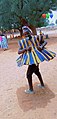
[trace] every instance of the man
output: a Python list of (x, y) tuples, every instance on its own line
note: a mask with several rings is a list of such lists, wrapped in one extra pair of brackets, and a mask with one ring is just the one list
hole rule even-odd
[[(32, 74), (35, 73), (39, 79), (41, 85), (40, 86), (42, 89), (44, 86), (44, 85), (41, 74), (39, 70), (39, 64), (38, 62), (36, 66), (36, 64), (29, 65), (28, 68), (27, 72), (27, 76), (29, 87), (29, 89), (24, 91), (26, 92), (24, 93), (33, 94), (34, 93), (32, 81)], [(32, 32), (29, 28), (25, 26), (26, 27), (21, 28), (23, 29), (23, 34), (25, 38), (29, 37), (30, 41), (32, 38), (32, 34), (31, 36)], [(18, 54), (23, 54), (28, 51), (31, 52), (31, 48), (32, 49), (30, 45), (28, 48), (20, 49), (19, 47)], [(42, 50), (42, 45), (38, 47), (38, 50)], [(44, 44), (45, 46), (45, 43)]]

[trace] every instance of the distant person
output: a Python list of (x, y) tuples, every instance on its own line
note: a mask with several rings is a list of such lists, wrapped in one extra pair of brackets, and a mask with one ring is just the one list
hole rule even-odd
[(0, 47), (1, 49), (2, 37), (2, 36), (0, 36)]
[(44, 34), (41, 29), (39, 35), (40, 33), (40, 37), (45, 35)]
[(2, 39), (1, 44), (1, 48), (5, 50), (4, 51), (8, 49), (8, 41), (5, 35), (3, 34), (1, 34)]

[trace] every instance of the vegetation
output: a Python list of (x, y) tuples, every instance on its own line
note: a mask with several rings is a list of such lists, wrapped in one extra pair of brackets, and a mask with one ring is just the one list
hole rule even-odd
[[(17, 29), (15, 28), (21, 28), (23, 24), (24, 25), (27, 24), (32, 27), (34, 28), (36, 27), (40, 27), (44, 25), (47, 25), (48, 22), (44, 19), (42, 18), (42, 14), (45, 13), (51, 12), (50, 11), (50, 9), (56, 9), (57, 7), (57, 0), (9, 0), (11, 1), (7, 0), (0, 0), (0, 28), (1, 30), (5, 30), (14, 28)], [(22, 29), (18, 29), (20, 30)]]

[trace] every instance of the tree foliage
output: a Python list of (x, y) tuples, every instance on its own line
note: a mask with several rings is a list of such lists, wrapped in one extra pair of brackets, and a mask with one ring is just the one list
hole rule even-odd
[(44, 13), (48, 13), (50, 9), (56, 9), (57, 5), (57, 0), (9, 0), (11, 1), (7, 0), (0, 0), (0, 30), (2, 25), (3, 30), (4, 29), (11, 29), (12, 27), (17, 28), (21, 26), (19, 25), (22, 25), (24, 20), (28, 22), (25, 23), (31, 24), (33, 26), (38, 27), (42, 26), (46, 24), (46, 22), (45, 24), (46, 20), (42, 18), (42, 14)]

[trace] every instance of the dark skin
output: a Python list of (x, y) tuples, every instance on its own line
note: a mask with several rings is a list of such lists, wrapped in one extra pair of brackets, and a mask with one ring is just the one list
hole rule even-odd
[(23, 48), (25, 49), (18, 50), (18, 54), (21, 54), (26, 52), (29, 51), (31, 52), (31, 49), (33, 48), (29, 47), (27, 48)]
[(41, 51), (47, 43), (45, 40), (44, 43), (36, 49), (40, 50), (38, 51)]

